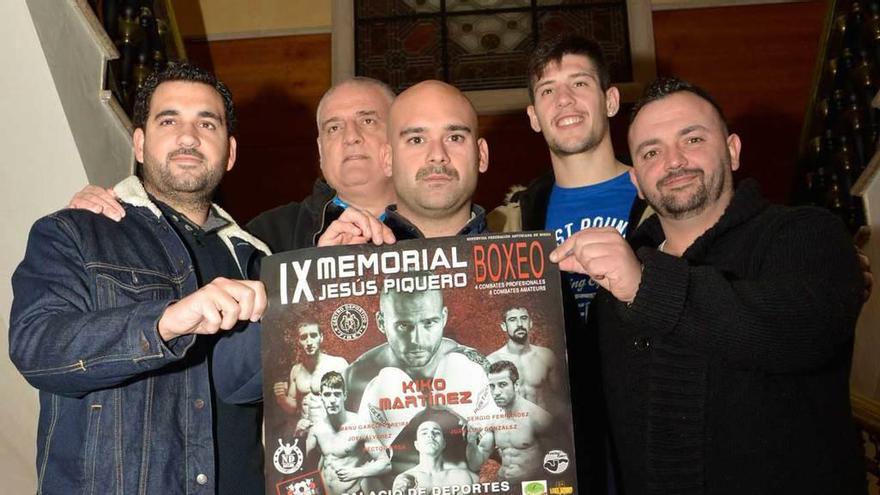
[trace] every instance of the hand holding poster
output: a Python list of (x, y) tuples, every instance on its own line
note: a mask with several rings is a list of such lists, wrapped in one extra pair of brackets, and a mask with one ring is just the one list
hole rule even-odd
[(380, 247), (368, 245), (308, 249), (271, 256), (263, 261), (262, 276), (269, 295), (269, 308), (263, 320), (263, 358), (265, 394), (267, 494), (391, 495), (508, 494), (575, 493), (576, 489), (572, 424), (558, 268), (546, 259), (555, 244), (548, 233), (520, 233), (407, 241)]

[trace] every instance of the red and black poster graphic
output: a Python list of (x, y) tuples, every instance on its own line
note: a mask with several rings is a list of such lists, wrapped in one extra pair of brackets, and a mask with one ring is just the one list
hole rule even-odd
[(537, 232), (405, 241), (379, 247), (368, 245), (308, 249), (274, 255), (263, 261), (262, 278), (269, 294), (269, 308), (263, 319), (263, 346), (267, 495), (309, 494), (350, 495), (571, 494), (577, 490), (567, 363), (558, 267), (547, 259), (555, 244), (549, 233)]

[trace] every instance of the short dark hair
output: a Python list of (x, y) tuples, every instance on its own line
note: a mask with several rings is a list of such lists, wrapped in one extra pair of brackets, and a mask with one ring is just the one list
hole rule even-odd
[(319, 392), (324, 388), (339, 389), (346, 393), (346, 389), (345, 382), (343, 376), (339, 372), (333, 371), (329, 371), (322, 376), (320, 380)]
[(594, 40), (575, 34), (568, 34), (555, 37), (539, 43), (531, 55), (528, 64), (528, 89), (530, 100), (534, 104), (534, 90), (535, 84), (542, 76), (547, 66), (552, 63), (560, 63), (564, 55), (579, 55), (584, 56), (592, 62), (597, 71), (601, 89), (605, 91), (611, 87), (610, 71), (600, 46)]
[(506, 370), (508, 371), (512, 383), (514, 384), (518, 381), (519, 377), (518, 369), (514, 363), (510, 361), (502, 360), (491, 364), (488, 371), (491, 374), (495, 374), (500, 373)]
[(152, 96), (159, 85), (165, 82), (172, 82), (179, 81), (205, 84), (214, 88), (222, 98), (225, 110), (225, 123), (228, 135), (232, 136), (235, 130), (236, 120), (233, 101), (231, 93), (226, 85), (209, 72), (186, 62), (171, 62), (164, 70), (150, 74), (138, 92), (134, 103), (133, 116), (133, 127), (144, 129), (148, 118)]
[(656, 80), (646, 87), (642, 95), (633, 107), (630, 117), (630, 124), (632, 124), (640, 110), (646, 105), (652, 102), (657, 101), (679, 92), (689, 92), (701, 98), (710, 103), (717, 113), (726, 131), (727, 123), (723, 111), (714, 98), (704, 89), (687, 81), (674, 77), (663, 77)]
[(316, 321), (310, 320), (306, 320), (301, 322), (295, 327), (297, 334), (299, 334), (299, 331), (303, 328), (309, 326), (314, 326), (318, 327), (319, 333), (323, 333), (319, 323)]

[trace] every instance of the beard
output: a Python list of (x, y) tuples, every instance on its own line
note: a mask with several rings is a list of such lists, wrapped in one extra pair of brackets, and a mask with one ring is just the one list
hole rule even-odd
[(528, 331), (521, 327), (514, 330), (509, 336), (511, 340), (519, 344), (525, 344), (528, 340)]
[[(728, 187), (730, 180), (730, 158), (729, 153), (719, 161), (719, 173), (707, 176), (703, 169), (684, 169), (672, 171), (656, 182), (655, 192), (645, 197), (647, 203), (662, 216), (675, 220), (681, 220), (695, 216), (702, 212), (717, 201)], [(697, 177), (694, 191), (686, 197), (681, 197), (673, 191), (663, 192), (663, 185), (666, 181), (689, 175), (693, 175)]]
[(605, 119), (600, 119), (596, 126), (589, 131), (587, 135), (571, 143), (564, 143), (552, 136), (546, 136), (546, 141), (551, 152), (558, 156), (568, 156), (583, 153), (595, 149), (602, 141), (604, 137), (608, 132), (608, 121)]
[[(166, 155), (164, 162), (145, 150), (142, 168), (143, 181), (148, 190), (159, 197), (167, 200), (172, 206), (179, 205), (189, 207), (201, 207), (210, 203), (215, 191), (219, 185), (225, 172), (225, 164), (228, 159), (228, 148), (217, 163), (208, 163), (206, 157), (196, 149), (188, 148), (180, 148)], [(202, 163), (198, 165), (192, 165), (183, 169), (175, 170), (174, 158), (181, 155), (190, 156), (200, 159)]]

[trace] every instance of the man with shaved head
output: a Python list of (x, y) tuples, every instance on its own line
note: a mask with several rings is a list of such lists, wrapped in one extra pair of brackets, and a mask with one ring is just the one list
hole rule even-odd
[(371, 241), (378, 244), (404, 239), (479, 233), (485, 231), (485, 211), (470, 201), (477, 184), (477, 176), (488, 169), (488, 145), (479, 135), (476, 111), (471, 103), (458, 89), (441, 81), (429, 80), (417, 84), (401, 93), (392, 104), (388, 128), (388, 142), (381, 153), (385, 177), (391, 177), (398, 202), (385, 210), (385, 226), (363, 209), (349, 208), (337, 221), (330, 225), (319, 241), (319, 245), (353, 244)]

